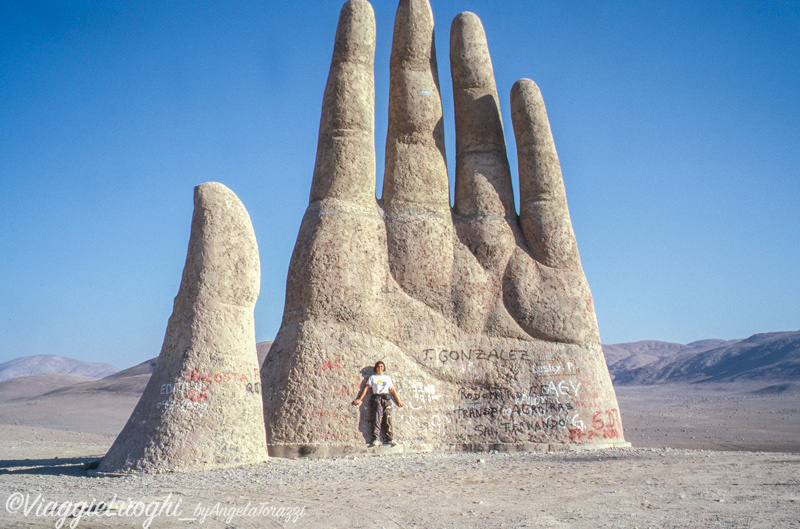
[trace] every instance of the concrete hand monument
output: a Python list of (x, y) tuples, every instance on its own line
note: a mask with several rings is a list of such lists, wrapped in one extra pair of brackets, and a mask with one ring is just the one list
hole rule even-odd
[(362, 450), (371, 439), (368, 404), (349, 406), (376, 360), (384, 361), (406, 406), (394, 411), (395, 435), (408, 449), (539, 449), (560, 446), (611, 446), (625, 443), (617, 403), (602, 353), (592, 297), (583, 272), (569, 216), (559, 164), (541, 94), (532, 80), (519, 80), (511, 90), (511, 107), (519, 160), (520, 213), (515, 211), (512, 183), (492, 66), (482, 25), (474, 14), (462, 13), (452, 23), (450, 45), (456, 128), (455, 205), (451, 207), (431, 7), (426, 0), (401, 0), (397, 11), (391, 57), (391, 80), (383, 194), (380, 201), (375, 196), (374, 97), (373, 62), (376, 36), (373, 10), (366, 0), (349, 0), (341, 11), (323, 104), (311, 194), (290, 264), (282, 325), (262, 369), (264, 411), (271, 455), (321, 455)]
[(233, 192), (220, 183), (206, 183), (195, 188), (191, 235), (181, 283), (154, 372), (131, 417), (98, 467), (98, 471), (116, 473), (184, 471), (203, 470), (263, 462), (268, 459), (260, 393), (260, 381), (256, 351), (253, 311), (260, 288), (260, 267), (256, 240), (248, 213)]

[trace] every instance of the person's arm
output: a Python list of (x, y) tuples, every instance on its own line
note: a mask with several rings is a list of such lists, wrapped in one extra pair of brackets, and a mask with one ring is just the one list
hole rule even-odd
[(353, 402), (352, 400), (352, 405), (356, 406), (360, 405), (362, 401), (370, 387), (368, 384), (365, 384), (357, 397)]
[(389, 390), (389, 391), (394, 398), (399, 408), (400, 407), (404, 407), (404, 404), (400, 399), (394, 387), (392, 386)]

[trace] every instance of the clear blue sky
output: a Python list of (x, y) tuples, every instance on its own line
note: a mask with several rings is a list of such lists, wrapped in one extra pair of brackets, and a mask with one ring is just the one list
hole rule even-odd
[[(280, 324), (288, 264), (310, 189), (321, 103), (341, 1), (151, 1), (145, 2), (0, 0), (0, 362), (25, 355), (56, 354), (127, 367), (158, 354), (181, 275), (189, 235), (193, 186), (212, 179), (228, 185), (246, 205), (257, 233), (262, 265), (262, 292), (256, 308), (257, 341), (272, 340)], [(450, 22), (459, 11), (472, 10), (483, 19), (493, 60), (513, 165), (517, 167), (507, 97), (514, 80), (533, 78), (543, 91), (562, 165), (569, 204), (583, 264), (593, 293), (604, 344), (650, 339), (685, 343), (704, 338), (743, 338), (757, 332), (800, 329), (800, 6), (797, 2), (599, 1), (433, 0), (451, 177), (455, 151), (448, 47)], [(378, 35), (376, 62), (378, 178), (380, 190), (387, 112), (389, 51), (396, 1), (375, 0)]]

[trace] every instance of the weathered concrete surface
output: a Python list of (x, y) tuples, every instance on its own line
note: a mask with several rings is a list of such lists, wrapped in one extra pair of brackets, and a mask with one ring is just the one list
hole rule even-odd
[(233, 192), (220, 183), (206, 183), (195, 188), (191, 235), (181, 283), (155, 370), (131, 417), (100, 464), (97, 471), (115, 473), (193, 471), (263, 462), (267, 457), (256, 349), (253, 312), (260, 287), (260, 267), (255, 237), (248, 213)]
[(375, 200), (373, 57), (376, 31), (371, 7), (365, 0), (350, 0), (342, 9), (322, 112), (318, 150), (309, 206), (303, 219), (289, 270), (285, 311), (281, 327), (262, 369), (264, 409), (270, 455), (327, 455), (365, 450), (371, 439), (368, 400), (357, 409), (350, 405), (376, 360), (383, 359), (406, 406), (394, 408), (394, 429), (405, 450), (487, 449), (533, 450), (625, 444), (617, 403), (601, 348), (592, 298), (582, 270), (569, 217), (559, 165), (540, 93), (531, 81), (520, 81), (513, 91), (512, 111), (520, 158), (521, 217), (517, 217), (493, 71), (482, 26), (474, 13), (459, 14), (452, 26), (450, 49), (456, 118), (456, 184), (454, 209), (450, 205), (431, 10), (427, 0), (401, 0), (397, 12), (393, 45), (385, 175), (382, 201)]

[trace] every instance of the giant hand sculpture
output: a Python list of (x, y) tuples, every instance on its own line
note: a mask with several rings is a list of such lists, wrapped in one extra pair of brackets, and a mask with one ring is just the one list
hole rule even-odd
[(372, 363), (384, 360), (407, 407), (394, 411), (395, 434), (411, 449), (542, 448), (573, 445), (616, 445), (624, 443), (616, 399), (601, 349), (593, 302), (581, 265), (569, 216), (560, 168), (541, 94), (532, 80), (518, 80), (511, 92), (512, 115), (518, 150), (521, 210), (517, 217), (493, 71), (481, 22), (473, 13), (462, 13), (452, 23), (450, 45), (456, 124), (456, 165), (455, 204), (451, 209), (431, 8), (426, 0), (400, 0), (394, 30), (383, 199), (375, 198), (374, 99), (373, 63), (375, 43), (374, 14), (367, 0), (349, 0), (342, 9), (323, 104), (316, 161), (310, 197), (290, 265), (283, 322), (262, 370), (264, 407), (270, 455), (328, 454), (360, 450), (370, 439), (366, 404), (359, 410), (349, 407)]

